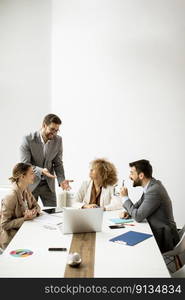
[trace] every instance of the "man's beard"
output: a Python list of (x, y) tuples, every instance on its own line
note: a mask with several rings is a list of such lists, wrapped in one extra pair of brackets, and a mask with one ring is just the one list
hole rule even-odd
[(54, 138), (54, 134), (50, 134), (50, 132), (47, 136), (48, 141), (49, 140), (52, 140)]
[(142, 186), (142, 181), (140, 179), (136, 179), (138, 180), (133, 181), (133, 187)]
[(52, 140), (54, 138), (54, 134), (50, 133), (45, 133), (45, 138), (48, 140)]

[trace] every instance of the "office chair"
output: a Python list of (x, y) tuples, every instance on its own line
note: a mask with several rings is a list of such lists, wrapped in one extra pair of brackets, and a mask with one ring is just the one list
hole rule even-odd
[(185, 278), (185, 265), (182, 265), (184, 266), (175, 272), (171, 273), (171, 277), (174, 278)]
[(182, 238), (183, 234), (185, 231), (185, 225), (181, 228), (183, 229), (178, 230), (178, 232), (180, 239)]
[[(180, 254), (185, 253), (185, 224), (181, 230), (179, 230), (179, 234), (180, 240), (178, 244), (171, 250), (164, 253), (163, 254), (164, 258), (167, 258), (168, 260), (167, 265), (168, 265), (174, 261), (175, 262), (176, 270), (181, 269), (183, 265), (179, 256)], [(171, 258), (172, 256), (172, 260)]]

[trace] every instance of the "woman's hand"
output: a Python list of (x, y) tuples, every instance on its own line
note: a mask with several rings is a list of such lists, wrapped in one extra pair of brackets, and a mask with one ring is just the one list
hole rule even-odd
[(99, 207), (95, 204), (87, 204), (82, 207), (83, 208), (95, 208)]
[(34, 208), (30, 211), (32, 211), (32, 216), (35, 218), (36, 217), (38, 212), (36, 208)]
[(37, 211), (35, 208), (31, 210), (25, 210), (24, 215), (24, 220), (30, 220), (34, 219), (37, 215)]

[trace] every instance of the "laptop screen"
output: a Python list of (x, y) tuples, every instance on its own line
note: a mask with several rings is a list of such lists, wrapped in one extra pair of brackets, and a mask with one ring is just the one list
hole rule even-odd
[(92, 232), (96, 232), (101, 231), (103, 215), (103, 209), (101, 208), (78, 209), (72, 208), (64, 208), (63, 225), (63, 232), (64, 234), (69, 233), (75, 233)]

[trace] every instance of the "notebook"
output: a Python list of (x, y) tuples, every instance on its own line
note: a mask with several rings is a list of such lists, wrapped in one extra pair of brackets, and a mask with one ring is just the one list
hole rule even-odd
[(110, 241), (117, 243), (128, 245), (132, 246), (145, 240), (146, 239), (151, 237), (152, 235), (153, 234), (149, 234), (133, 231), (129, 231), (125, 233), (118, 236), (114, 238), (110, 239)]
[(125, 219), (117, 218), (113, 218), (109, 220), (116, 224), (120, 224), (129, 223), (135, 221), (132, 219)]

